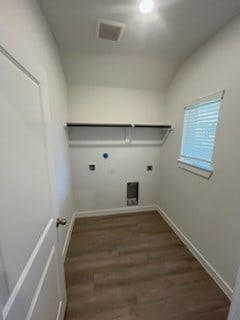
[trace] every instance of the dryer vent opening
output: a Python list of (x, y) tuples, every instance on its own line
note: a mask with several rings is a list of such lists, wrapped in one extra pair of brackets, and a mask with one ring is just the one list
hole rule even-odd
[(134, 205), (138, 205), (139, 186), (139, 183), (137, 182), (130, 182), (128, 183), (127, 184), (127, 205), (129, 206)]

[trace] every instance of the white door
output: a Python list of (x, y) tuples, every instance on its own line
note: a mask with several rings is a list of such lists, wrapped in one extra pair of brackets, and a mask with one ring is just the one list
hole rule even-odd
[(63, 264), (58, 255), (57, 245), (56, 212), (52, 193), (50, 161), (48, 155), (48, 139), (46, 119), (47, 112), (44, 100), (43, 86), (40, 78), (31, 70), (18, 62), (0, 46), (0, 320), (50, 320), (63, 319), (66, 302), (66, 295), (63, 268)]

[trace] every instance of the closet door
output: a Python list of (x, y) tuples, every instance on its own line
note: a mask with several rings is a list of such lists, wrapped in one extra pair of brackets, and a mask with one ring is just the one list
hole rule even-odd
[(12, 56), (0, 47), (0, 181), (0, 244), (1, 248), (0, 259), (0, 283), (4, 284), (1, 288), (0, 303), (1, 317), (5, 320), (23, 320), (27, 319), (42, 320), (48, 320), (63, 319), (66, 300), (65, 284), (63, 273), (63, 264), (58, 255), (57, 248), (56, 214), (51, 187), (51, 178), (47, 148), (45, 115), (46, 113), (43, 96), (41, 79), (24, 65), (17, 62), (17, 58)]

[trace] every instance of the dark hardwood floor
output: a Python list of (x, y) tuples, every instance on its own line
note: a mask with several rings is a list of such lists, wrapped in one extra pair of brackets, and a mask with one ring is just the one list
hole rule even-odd
[(229, 300), (160, 216), (157, 212), (139, 213), (77, 219), (74, 228), (65, 264), (68, 300), (65, 320), (193, 320), (226, 320), (229, 307)]

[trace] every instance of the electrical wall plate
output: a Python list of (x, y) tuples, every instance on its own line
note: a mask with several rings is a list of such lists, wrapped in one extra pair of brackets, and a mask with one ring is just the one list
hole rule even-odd
[(89, 163), (88, 166), (88, 171), (91, 172), (95, 172), (96, 170), (96, 164), (94, 163)]

